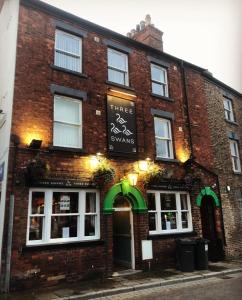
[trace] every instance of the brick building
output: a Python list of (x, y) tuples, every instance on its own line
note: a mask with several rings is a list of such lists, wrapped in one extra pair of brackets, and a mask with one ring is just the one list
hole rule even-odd
[[(153, 258), (149, 260), (152, 267), (162, 267), (175, 264), (175, 239), (179, 237), (202, 236), (210, 239), (209, 256), (214, 260), (223, 258), (226, 233), (227, 243), (234, 243), (234, 248), (228, 248), (227, 254), (236, 255), (235, 237), (229, 227), (235, 224), (229, 217), (227, 210), (233, 199), (223, 190), (224, 186), (232, 185), (234, 174), (218, 176), (220, 166), (214, 141), (218, 142), (217, 131), (213, 125), (213, 96), (217, 95), (217, 104), (221, 113), (219, 118), (224, 121), (217, 81), (203, 69), (163, 52), (162, 32), (152, 25), (149, 17), (126, 37), (38, 1), (24, 0), (19, 1), (5, 1), (2, 8), (2, 30), (0, 48), (4, 43), (10, 49), (1, 60), (1, 64), (8, 62), (5, 74), (0, 73), (1, 124), (0, 137), (4, 144), (0, 149), (1, 184), (0, 237), (2, 286), (4, 290), (52, 285), (62, 281), (72, 281), (96, 275), (109, 275), (121, 266), (131, 269), (146, 269), (149, 261), (141, 259), (152, 244)], [(238, 95), (238, 106), (241, 96), (222, 84), (226, 92)], [(223, 124), (225, 139), (227, 122)], [(238, 178), (236, 189), (240, 186)]]

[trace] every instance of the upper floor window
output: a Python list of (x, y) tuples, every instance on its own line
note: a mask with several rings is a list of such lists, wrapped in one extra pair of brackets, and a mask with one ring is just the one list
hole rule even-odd
[(119, 84), (129, 86), (128, 69), (128, 58), (127, 54), (118, 51), (110, 48), (108, 48), (108, 80)]
[(58, 30), (56, 30), (55, 41), (55, 65), (69, 70), (78, 72), (82, 72), (82, 65), (81, 61), (82, 51), (82, 39), (78, 37), (62, 31)]
[(233, 122), (235, 121), (233, 110), (232, 101), (230, 99), (226, 98), (224, 98), (224, 106), (225, 116), (226, 120)]
[(239, 154), (238, 143), (236, 140), (230, 140), (230, 147), (231, 155), (233, 170), (235, 172), (241, 172), (241, 167)]
[(62, 96), (56, 95), (54, 99), (54, 114), (53, 137), (53, 145), (56, 146), (74, 148), (82, 148), (82, 101)]
[(163, 96), (168, 97), (168, 91), (167, 74), (167, 70), (164, 68), (160, 66), (153, 64), (151, 64), (151, 73), (152, 89), (152, 93)]
[(173, 150), (172, 135), (171, 128), (171, 124), (170, 120), (157, 117), (154, 118), (155, 130), (156, 150), (156, 156), (159, 158), (165, 158), (170, 159), (174, 158)]
[(149, 228), (150, 234), (155, 234), (159, 233), (164, 234), (188, 231), (192, 231), (192, 223), (191, 208), (189, 194), (184, 192), (177, 192), (155, 191), (148, 191), (147, 197), (148, 197)]
[(100, 235), (99, 206), (99, 193), (95, 190), (64, 190), (58, 189), (54, 190), (34, 189), (30, 191), (29, 198), (28, 229), (27, 227), (27, 244), (35, 244), (58, 243), (86, 240), (99, 239)]

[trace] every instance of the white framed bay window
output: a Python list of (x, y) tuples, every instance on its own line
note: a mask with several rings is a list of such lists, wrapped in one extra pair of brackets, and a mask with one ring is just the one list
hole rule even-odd
[(53, 146), (65, 147), (72, 148), (82, 148), (82, 102), (83, 101), (59, 95), (55, 95), (54, 100), (54, 113), (53, 136)]
[(173, 148), (172, 135), (171, 126), (171, 122), (170, 120), (158, 117), (154, 117), (155, 136), (156, 148), (156, 158), (173, 159), (174, 157)]
[(148, 190), (147, 193), (148, 203), (149, 225), (149, 234), (167, 234), (187, 232), (191, 232), (193, 229), (192, 222), (191, 207), (189, 194), (185, 192), (168, 191), (164, 191)]
[(30, 190), (29, 195), (28, 223), (27, 232), (27, 245), (51, 244), (90, 240), (96, 240), (100, 238), (100, 223), (99, 192), (96, 190), (81, 190), (59, 189), (44, 189), (36, 188)]
[(72, 71), (81, 73), (82, 71), (82, 39), (79, 37), (60, 30), (56, 30), (55, 37), (55, 53), (54, 64), (59, 67)]

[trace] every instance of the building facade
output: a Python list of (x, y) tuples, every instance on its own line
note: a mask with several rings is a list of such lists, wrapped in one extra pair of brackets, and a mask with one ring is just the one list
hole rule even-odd
[[(2, 242), (1, 272), (3, 290), (53, 285), (63, 281), (72, 281), (93, 276), (108, 276), (121, 266), (131, 269), (146, 269), (150, 263), (152, 267), (163, 267), (176, 264), (175, 239), (179, 237), (205, 237), (210, 239), (209, 256), (212, 260), (223, 259), (227, 236), (231, 235), (228, 213), (224, 213), (228, 200), (221, 195), (220, 180), (223, 186), (228, 177), (218, 177), (218, 157), (214, 148), (216, 130), (212, 123), (213, 98), (212, 89), (217, 89), (205, 70), (169, 55), (163, 52), (162, 33), (152, 25), (149, 16), (128, 38), (38, 1), (24, 0), (14, 10), (19, 14), (14, 33), (17, 37), (16, 52), (11, 54), (16, 60), (16, 68), (8, 82), (12, 85), (12, 104), (8, 111), (2, 106), (7, 119), (0, 132), (4, 132), (9, 124), (6, 138), (10, 144), (6, 149), (7, 163), (2, 164), (5, 176), (2, 180), (1, 211), (5, 216), (1, 237)], [(227, 250), (227, 254), (236, 255), (240, 253)], [(228, 250), (233, 237), (227, 239)], [(8, 7), (4, 3), (2, 13)], [(224, 115), (220, 105), (221, 119)]]

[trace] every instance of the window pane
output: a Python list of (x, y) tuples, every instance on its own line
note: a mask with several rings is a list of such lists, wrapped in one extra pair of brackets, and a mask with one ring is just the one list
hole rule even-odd
[(176, 198), (175, 194), (165, 194), (161, 193), (160, 196), (161, 206), (161, 210), (176, 210)]
[(81, 142), (80, 127), (78, 126), (62, 124), (55, 122), (54, 125), (54, 144), (55, 146), (72, 147), (81, 147)]
[(96, 211), (96, 193), (88, 193), (90, 192), (86, 193), (86, 213), (95, 213)]
[(149, 213), (149, 229), (150, 231), (154, 231), (157, 230), (156, 227), (156, 219), (157, 213)]
[(32, 192), (32, 209), (31, 214), (44, 214), (44, 205), (45, 193), (43, 192)]
[(181, 213), (182, 221), (182, 228), (188, 228), (188, 212), (183, 212)]
[(156, 210), (155, 194), (153, 193), (149, 193), (147, 194), (148, 202), (148, 210)]
[(128, 71), (126, 69), (126, 63), (127, 55), (124, 54), (113, 50), (112, 49), (108, 49), (108, 66), (110, 66), (124, 71)]
[(94, 215), (86, 215), (85, 218), (85, 236), (91, 236), (95, 235), (95, 230), (96, 216)]
[(125, 85), (125, 74), (123, 72), (115, 71), (117, 70), (108, 69), (108, 80), (119, 84)]
[(156, 83), (152, 82), (152, 93), (163, 96), (165, 96), (165, 87), (163, 85)]
[(230, 110), (229, 104), (228, 100), (224, 100), (224, 107), (226, 110)]
[(59, 49), (63, 51), (71, 53), (76, 55), (80, 55), (80, 49), (81, 51), (80, 45), (81, 45), (80, 41), (81, 41), (79, 38), (72, 36), (63, 32), (56, 32), (56, 49)]
[(74, 57), (70, 55), (56, 51), (55, 54), (55, 65), (60, 67), (63, 68), (78, 72), (81, 72), (81, 61), (79, 57)]
[(162, 226), (162, 230), (170, 230), (175, 229), (177, 228), (176, 213), (174, 212), (164, 212), (162, 213), (161, 214)]
[(77, 237), (77, 216), (52, 216), (51, 219), (51, 237), (52, 239), (57, 238), (64, 238)]
[(168, 145), (168, 141), (164, 140), (162, 140), (156, 139), (156, 147), (157, 157), (169, 158), (170, 157), (169, 154)]
[(158, 81), (164, 83), (165, 83), (165, 70), (162, 69), (153, 65), (152, 64), (151, 70), (152, 76), (152, 80)]
[(52, 212), (54, 214), (65, 213), (78, 213), (78, 202), (79, 194), (77, 193), (56, 192), (55, 192), (53, 193)]
[(169, 138), (169, 121), (167, 120), (162, 119), (158, 118), (154, 118), (155, 126), (155, 135), (159, 137), (168, 138)]
[(30, 217), (30, 221), (29, 236), (29, 240), (42, 240), (43, 222), (43, 217)]
[(80, 124), (80, 103), (82, 102), (70, 101), (63, 99), (65, 98), (55, 97), (54, 117), (54, 120), (57, 121), (65, 122), (75, 124)]
[(185, 194), (180, 194), (181, 204), (181, 210), (188, 210), (187, 197), (187, 195)]

